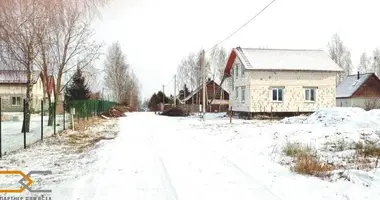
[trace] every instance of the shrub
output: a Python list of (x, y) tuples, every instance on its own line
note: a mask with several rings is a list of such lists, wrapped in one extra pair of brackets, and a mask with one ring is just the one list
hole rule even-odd
[(293, 166), (293, 171), (300, 174), (310, 175), (320, 177), (325, 177), (329, 175), (332, 170), (334, 170), (334, 166), (321, 162), (314, 156), (308, 153), (297, 154), (296, 163), (294, 167)]
[(286, 156), (292, 157), (296, 157), (301, 154), (308, 153), (312, 152), (310, 147), (304, 147), (298, 144), (294, 143), (288, 143), (284, 146), (283, 151)]
[(375, 157), (380, 158), (380, 147), (379, 147), (374, 144), (365, 145), (362, 143), (358, 143), (355, 145), (356, 151), (359, 155), (361, 155), (365, 157)]

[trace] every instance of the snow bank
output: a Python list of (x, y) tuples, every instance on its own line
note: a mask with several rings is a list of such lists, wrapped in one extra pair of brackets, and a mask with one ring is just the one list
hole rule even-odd
[(317, 111), (308, 117), (303, 116), (291, 117), (281, 120), (282, 123), (289, 124), (317, 124), (322, 125), (326, 127), (341, 127), (353, 129), (373, 127), (380, 127), (380, 110), (376, 110), (366, 111), (362, 108), (350, 107), (337, 107), (333, 108), (322, 109)]
[[(375, 170), (379, 167), (375, 158), (366, 158), (356, 152), (356, 146), (358, 143), (367, 144), (373, 144), (380, 147), (380, 110), (376, 110), (366, 111), (360, 108), (330, 108), (320, 110), (307, 117), (293, 117), (282, 120), (278, 126), (282, 129), (276, 140), (276, 152), (283, 155), (283, 150), (287, 144), (291, 143), (311, 147), (316, 156), (323, 162), (333, 164), (338, 170), (333, 172), (332, 181), (344, 180), (354, 183), (358, 183), (368, 188), (371, 182), (380, 180), (380, 174)], [(279, 162), (291, 165), (292, 159), (282, 156)]]

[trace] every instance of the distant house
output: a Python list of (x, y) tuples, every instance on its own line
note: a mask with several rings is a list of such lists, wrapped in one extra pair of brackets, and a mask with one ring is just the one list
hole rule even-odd
[[(0, 70), (0, 94), (2, 106), (1, 107), (3, 112), (23, 112), (23, 101), (26, 97), (27, 75), (26, 71), (20, 70)], [(32, 74), (32, 82), (33, 86), (32, 91), (33, 96), (31, 108), (37, 111), (41, 111), (41, 101), (44, 97), (44, 92), (41, 72), (35, 70)]]
[(232, 88), (230, 98), (230, 103), (233, 113), (250, 117), (259, 114), (268, 115), (287, 116), (299, 113), (310, 113), (322, 108), (334, 107), (336, 104), (336, 74), (342, 70), (326, 53), (321, 50), (301, 50), (279, 49), (262, 49), (242, 48), (238, 47), (233, 49), (230, 55), (224, 72), (226, 76), (231, 78), (232, 84)]
[[(208, 79), (207, 83), (206, 84), (206, 108), (208, 112), (222, 112), (227, 111), (229, 102), (229, 93), (215, 82), (214, 80)], [(180, 104), (185, 105), (193, 105), (187, 107), (191, 108), (192, 112), (194, 112), (199, 111), (200, 107), (200, 105), (203, 105), (203, 85), (201, 85), (193, 91), (184, 98), (179, 100)]]
[(93, 93), (95, 92), (91, 92), (89, 96), (89, 99), (92, 100), (100, 100), (101, 98), (101, 96), (99, 92)]
[(380, 108), (380, 81), (378, 77), (374, 73), (360, 74), (359, 75), (359, 71), (357, 75), (350, 75), (345, 78), (337, 87), (336, 100), (336, 105), (339, 107), (360, 107), (367, 110), (375, 108)]

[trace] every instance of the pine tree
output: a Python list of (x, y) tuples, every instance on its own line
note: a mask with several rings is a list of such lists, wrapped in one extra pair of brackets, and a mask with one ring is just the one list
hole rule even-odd
[(78, 68), (74, 75), (73, 74), (73, 78), (70, 84), (66, 89), (65, 96), (66, 108), (68, 108), (71, 102), (75, 100), (88, 100), (90, 96), (90, 91), (85, 81), (85, 79), (83, 75), (82, 76), (82, 71)]

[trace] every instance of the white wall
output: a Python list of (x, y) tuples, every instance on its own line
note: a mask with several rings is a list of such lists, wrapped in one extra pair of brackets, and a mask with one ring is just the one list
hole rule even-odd
[[(12, 105), (12, 97), (19, 97), (23, 100), (26, 96), (26, 85), (18, 84), (0, 84), (0, 97), (2, 98), (2, 102), (4, 105), (2, 106), (5, 111), (22, 111), (22, 103), (21, 101), (21, 105), (17, 106)], [(42, 80), (39, 78), (36, 84), (34, 84), (32, 90), (33, 98), (31, 107), (35, 110), (39, 110), (40, 108), (40, 104), (43, 99), (43, 87)]]
[(42, 101), (44, 96), (43, 89), (43, 83), (41, 79), (42, 78), (38, 78), (37, 82), (33, 86), (32, 91), (33, 97), (32, 104), (32, 108), (34, 108), (34, 110), (40, 110), (41, 106), (41, 101)]
[[(336, 72), (321, 72), (299, 71), (249, 71), (251, 88), (251, 112), (309, 112), (315, 111), (321, 108), (332, 107), (336, 106)], [(272, 86), (284, 87), (283, 102), (272, 102)], [(305, 101), (305, 87), (316, 87), (316, 98), (314, 102)]]
[[(230, 90), (230, 94), (229, 98), (230, 102), (230, 108), (232, 105), (232, 110), (234, 111), (249, 112), (250, 108), (250, 80), (248, 71), (244, 69), (244, 67), (238, 57), (237, 56), (233, 64), (233, 73), (231, 78), (229, 79), (233, 79), (231, 84), (232, 88)], [(241, 88), (242, 86), (246, 87), (245, 92), (245, 100), (246, 101), (242, 102), (241, 95)], [(238, 79), (236, 76), (236, 68), (239, 67), (238, 74)], [(236, 96), (236, 88), (238, 88), (238, 96)], [(242, 77), (242, 71), (245, 70), (245, 74)]]
[(376, 101), (376, 103), (379, 107), (380, 105), (380, 97), (376, 98), (366, 98), (362, 97), (360, 98), (346, 98), (336, 99), (336, 106), (339, 107), (359, 107), (365, 109), (366, 109), (366, 105), (368, 102), (372, 103), (370, 102)]

